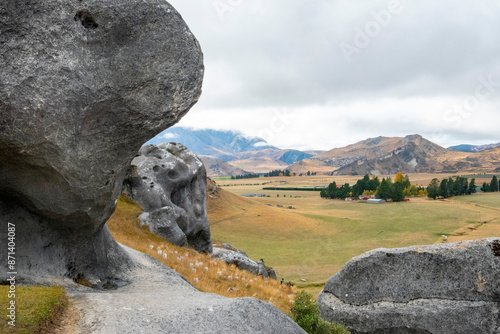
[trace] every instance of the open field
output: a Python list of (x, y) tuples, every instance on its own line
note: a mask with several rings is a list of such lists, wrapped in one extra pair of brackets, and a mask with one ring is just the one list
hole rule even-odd
[[(252, 259), (264, 258), (266, 264), (274, 267), (279, 277), (296, 282), (299, 287), (314, 286), (308, 291), (318, 293), (322, 284), (351, 258), (369, 250), (382, 247), (400, 247), (419, 244), (431, 244), (444, 241), (443, 235), (448, 235), (450, 241), (496, 236), (500, 236), (500, 194), (479, 194), (472, 196), (436, 201), (425, 198), (412, 198), (410, 202), (377, 205), (346, 201), (320, 199), (319, 192), (305, 191), (285, 191), (261, 190), (264, 186), (277, 185), (290, 187), (324, 185), (334, 180), (339, 184), (346, 182), (353, 184), (360, 176), (337, 177), (313, 176), (314, 177), (268, 178), (242, 180), (220, 181), (219, 184), (226, 185), (216, 198), (209, 199), (208, 207), (213, 239), (218, 242), (228, 242), (246, 251)], [(413, 183), (426, 185), (433, 177), (444, 178), (448, 175), (409, 175)], [(271, 196), (262, 198), (244, 198), (238, 194), (261, 193)], [(296, 209), (286, 209), (291, 205)], [(284, 208), (277, 208), (278, 203)]]

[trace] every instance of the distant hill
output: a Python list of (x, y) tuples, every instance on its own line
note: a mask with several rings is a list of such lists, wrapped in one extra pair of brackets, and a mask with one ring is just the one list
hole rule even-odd
[(207, 171), (207, 175), (210, 177), (226, 177), (230, 176), (245, 175), (249, 173), (244, 170), (234, 166), (227, 162), (221, 160), (204, 157), (200, 157)]
[(313, 154), (309, 154), (301, 151), (295, 150), (291, 150), (286, 152), (278, 159), (288, 164), (292, 164), (298, 161), (303, 160), (309, 158), (313, 156)]
[(410, 135), (405, 137), (382, 137), (372, 138), (341, 148), (336, 148), (308, 159), (297, 162), (288, 168), (299, 174), (308, 171), (315, 171), (321, 173), (332, 173), (338, 175), (389, 174), (394, 174), (400, 171), (407, 173), (430, 173), (468, 171), (493, 171), (500, 163), (500, 148), (487, 150), (477, 153), (466, 153), (446, 149), (418, 135)]
[(475, 145), (463, 144), (449, 147), (448, 149), (457, 151), (466, 152), (480, 152), (489, 149), (493, 148), (500, 147), (500, 142), (495, 144), (479, 145)]
[(147, 144), (158, 144), (172, 141), (181, 143), (206, 161), (207, 172), (209, 176), (231, 176), (244, 174), (248, 172), (261, 173), (268, 172), (274, 169), (283, 169), (299, 160), (309, 158), (315, 154), (306, 153), (301, 151), (289, 149), (281, 149), (268, 144), (266, 141), (258, 137), (248, 137), (239, 132), (233, 131), (225, 131), (209, 129), (197, 130), (177, 126), (165, 130), (154, 138), (147, 142)]

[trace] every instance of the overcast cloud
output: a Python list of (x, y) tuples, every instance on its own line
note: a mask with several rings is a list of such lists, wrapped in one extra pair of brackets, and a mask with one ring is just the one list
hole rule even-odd
[(205, 56), (206, 71), (202, 99), (178, 125), (195, 127), (238, 130), (250, 136), (260, 136), (279, 148), (330, 149), (375, 136), (401, 136), (417, 133), (443, 146), (465, 143), (480, 144), (499, 142), (500, 70), (500, 1), (488, 0), (477, 2), (466, 0), (337, 1), (331, 0), (170, 0), (171, 4), (180, 12), (200, 42)]

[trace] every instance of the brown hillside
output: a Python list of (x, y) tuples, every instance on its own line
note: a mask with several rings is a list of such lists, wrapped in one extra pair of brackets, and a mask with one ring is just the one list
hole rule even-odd
[(249, 174), (244, 170), (234, 166), (226, 162), (221, 160), (204, 157), (200, 157), (206, 169), (208, 177), (224, 177)]
[(266, 173), (272, 170), (279, 169), (284, 169), (288, 164), (279, 160), (286, 152), (291, 150), (271, 149), (264, 149), (266, 150), (243, 152), (236, 154), (238, 160), (231, 161), (232, 165), (250, 172), (257, 173)]
[(211, 228), (214, 243), (221, 242), (227, 242), (231, 243), (231, 240), (219, 240), (218, 232), (229, 232), (237, 230), (242, 231), (251, 229), (265, 233), (279, 234), (284, 231), (288, 233), (295, 233), (299, 234), (306, 230), (314, 230), (317, 232), (322, 232), (317, 230), (317, 222), (313, 219), (309, 219), (298, 213), (293, 210), (266, 205), (254, 200), (231, 193), (220, 188), (216, 195), (207, 195), (207, 210)]
[(446, 149), (418, 135), (411, 135), (404, 137), (382, 137), (372, 138), (341, 148), (334, 149), (317, 156), (296, 163), (290, 166), (291, 170), (297, 173), (303, 173), (309, 170), (321, 173), (333, 173), (339, 175), (386, 174), (394, 174), (400, 171), (406, 173), (479, 172), (493, 171), (500, 166), (500, 158), (498, 154), (498, 148), (475, 153), (466, 153)]

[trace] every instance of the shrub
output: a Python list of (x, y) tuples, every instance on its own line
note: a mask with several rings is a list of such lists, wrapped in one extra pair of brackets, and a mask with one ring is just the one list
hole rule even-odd
[(316, 303), (311, 299), (311, 295), (304, 291), (300, 291), (302, 292), (296, 296), (294, 305), (291, 309), (290, 316), (295, 322), (309, 334), (351, 334), (340, 324), (336, 324), (332, 322), (329, 322), (319, 317), (320, 311)]

